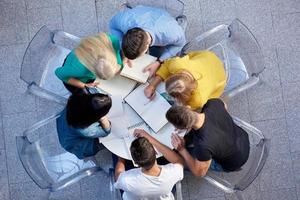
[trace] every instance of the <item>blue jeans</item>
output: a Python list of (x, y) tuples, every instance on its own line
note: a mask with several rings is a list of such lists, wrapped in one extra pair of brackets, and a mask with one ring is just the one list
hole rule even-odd
[(220, 164), (218, 163), (213, 159), (212, 160), (210, 167), (211, 170), (219, 172), (224, 172), (224, 170)]

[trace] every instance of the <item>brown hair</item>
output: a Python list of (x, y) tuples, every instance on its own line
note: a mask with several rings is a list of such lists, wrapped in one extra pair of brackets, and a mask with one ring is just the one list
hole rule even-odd
[(93, 72), (100, 78), (105, 80), (110, 79), (119, 71), (121, 67), (117, 62), (116, 55), (111, 42), (108, 37), (105, 33), (99, 33), (98, 35), (92, 36), (87, 37), (81, 40), (80, 44), (75, 48), (75, 53), (78, 58), (87, 68)]
[(143, 137), (140, 137), (136, 139), (131, 143), (130, 150), (132, 158), (136, 164), (145, 169), (148, 170), (155, 164), (156, 158), (156, 153), (153, 146), (152, 145), (147, 139)]
[(167, 111), (166, 116), (167, 120), (177, 128), (180, 129), (187, 129), (192, 128), (192, 127), (195, 123), (197, 119), (196, 117), (196, 113), (185, 106), (173, 106)]
[(142, 52), (146, 50), (147, 46), (147, 42), (148, 38), (146, 33), (143, 29), (139, 28), (131, 28), (133, 29), (129, 29), (123, 37), (122, 42), (122, 50), (124, 54), (124, 56), (128, 58), (129, 59), (135, 59), (139, 56), (140, 56)]
[(166, 90), (168, 94), (174, 98), (177, 102), (178, 103), (182, 103), (180, 104), (186, 105), (187, 103), (190, 99), (193, 92), (196, 88), (197, 86), (197, 82), (193, 77), (186, 73), (182, 72), (170, 76), (166, 81)]

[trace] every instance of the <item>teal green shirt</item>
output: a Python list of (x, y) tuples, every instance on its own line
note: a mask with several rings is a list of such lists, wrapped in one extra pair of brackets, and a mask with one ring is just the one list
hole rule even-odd
[[(67, 83), (70, 78), (74, 78), (79, 80), (84, 83), (86, 83), (90, 80), (94, 80), (96, 79), (96, 75), (91, 71), (83, 64), (80, 61), (77, 57), (74, 52), (74, 50), (72, 50), (67, 57), (65, 62), (64, 65), (56, 69), (55, 72), (56, 76), (61, 80), (66, 83)], [(111, 41), (116, 54), (117, 63), (121, 66), (121, 69), (123, 67), (123, 63), (120, 52), (121, 52), (120, 44), (119, 40), (116, 36), (112, 35), (109, 35), (109, 38)]]

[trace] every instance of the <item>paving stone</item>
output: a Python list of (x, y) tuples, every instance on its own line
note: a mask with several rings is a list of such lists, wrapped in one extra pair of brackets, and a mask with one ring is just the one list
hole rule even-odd
[[(1, 74), (6, 74), (5, 72), (7, 69), (8, 68), (16, 66), (21, 66), (23, 57), (24, 54), (27, 46), (27, 43), (23, 44), (17, 45), (10, 45), (0, 46), (0, 62), (2, 67), (1, 68)], [(20, 73), (16, 74), (19, 76)]]
[(9, 183), (31, 182), (30, 178), (25, 171), (19, 159), (17, 151), (15, 137), (18, 136), (23, 135), (23, 131), (34, 123), (36, 122), (36, 113), (32, 112), (25, 112), (27, 113), (23, 113), (8, 115), (4, 115), (3, 118), (3, 128), (5, 136), (5, 144), (7, 159), (7, 160)]
[[(263, 50), (264, 49), (268, 49), (268, 50), (272, 49), (274, 45), (273, 44), (273, 43), (269, 41), (274, 37), (274, 32), (272, 24), (272, 18), (268, 0), (255, 0), (251, 1), (243, 0), (236, 0), (237, 11), (238, 13), (238, 18), (247, 26), (257, 39)], [(258, 13), (264, 13), (263, 16), (256, 14)]]
[(6, 157), (5, 150), (0, 150), (0, 175), (1, 173), (0, 180), (0, 199), (3, 200), (7, 200), (9, 199), (9, 195), (8, 178), (6, 162)]
[(189, 195), (188, 180), (188, 178), (184, 177), (182, 181), (181, 182), (182, 196), (183, 199), (186, 200), (190, 200)]
[(27, 182), (25, 183), (20, 183), (10, 184), (11, 198), (9, 199), (14, 200), (21, 200), (19, 199), (26, 200), (47, 200), (50, 194), (49, 191), (40, 189), (35, 183), (31, 182)]
[(98, 1), (96, 2), (97, 20), (99, 31), (109, 32), (108, 25), (110, 20), (119, 10), (120, 1), (112, 0), (110, 1)]
[(213, 198), (207, 198), (201, 200), (225, 200), (225, 197), (217, 197)]
[[(252, 184), (247, 188), (244, 191), (240, 192), (244, 199), (248, 200), (265, 200), (263, 199), (262, 199), (261, 194), (259, 187), (259, 181), (257, 177)], [(226, 194), (226, 200), (238, 200), (236, 196), (228, 194)]]
[(60, 0), (53, 0), (49, 1), (45, 0), (26, 0), (27, 9), (39, 8), (50, 7), (56, 6), (60, 6)]
[(274, 42), (276, 45), (278, 47), (290, 49), (299, 49), (300, 45), (300, 12), (295, 12), (297, 13), (290, 13), (286, 14), (282, 13), (272, 15), (273, 21), (274, 31), (275, 35)]
[(218, 21), (231, 20), (237, 17), (237, 12), (234, 0), (204, 0), (200, 2), (202, 13), (202, 17), (205, 23), (206, 22), (214, 22)]
[(1, 102), (0, 102), (2, 110), (3, 115), (19, 113), (27, 112), (31, 112), (36, 110), (35, 101), (35, 96), (31, 95), (33, 94), (26, 93), (22, 93), (24, 94), (16, 95), (15, 95), (12, 97), (7, 96), (1, 97)]
[(49, 200), (62, 200), (60, 199), (67, 200), (81, 200), (81, 194), (80, 183), (76, 183), (71, 185), (65, 188), (55, 192), (52, 192), (50, 196)]
[(300, 81), (300, 51), (295, 49), (279, 48), (277, 50), (279, 65), (280, 73), (282, 82), (293, 82)]
[(63, 26), (65, 31), (78, 36), (81, 37), (97, 33), (98, 32), (97, 23), (95, 4), (95, 1), (85, 0), (62, 0), (61, 3), (63, 22)]
[(110, 194), (110, 189), (109, 178), (107, 175), (100, 172), (95, 175), (91, 176), (86, 178), (81, 181), (81, 198), (84, 199), (94, 200), (105, 199), (111, 199)]
[(300, 98), (300, 87), (299, 89), (300, 83), (298, 82), (294, 82), (296, 83), (291, 83), (283, 84), (282, 89), (283, 87), (284, 100), (286, 116), (287, 126), (287, 130), (289, 135), (291, 152), (300, 151), (300, 137), (299, 133), (300, 127), (300, 123), (299, 125), (300, 118), (299, 114), (300, 108), (299, 102)]
[(25, 16), (26, 16), (26, 8), (22, 5), (15, 3), (8, 3), (1, 1), (0, 4), (0, 19), (1, 17), (0, 26), (0, 45), (7, 45), (28, 42), (27, 20)]
[[(262, 170), (259, 178), (260, 188), (261, 191), (266, 191), (284, 189), (295, 187), (295, 182), (293, 174), (292, 166), (292, 162), (290, 153), (278, 153), (276, 154), (270, 154), (263, 169)], [(262, 194), (263, 199), (265, 199)], [(269, 199), (273, 199), (271, 198), (266, 198)]]
[(41, 27), (45, 25), (51, 30), (60, 29), (60, 31), (63, 27), (62, 26), (62, 19), (61, 10), (60, 6), (55, 6), (51, 7), (39, 8), (28, 9), (27, 12), (28, 18), (29, 34), (31, 39)]
[(190, 200), (196, 200), (204, 198), (209, 198), (222, 197), (224, 196), (224, 192), (218, 189), (214, 186), (210, 184), (206, 181), (203, 179), (199, 177), (194, 177), (191, 173), (187, 172), (189, 173), (185, 173), (185, 177), (187, 180), (187, 185), (188, 187)]
[(271, 199), (282, 200), (295, 200), (299, 199), (297, 197), (296, 189), (295, 188), (292, 188), (288, 189), (284, 189), (274, 190), (266, 191), (262, 191), (262, 199), (267, 200)]
[(300, 186), (300, 151), (292, 153), (291, 152), (293, 167), (294, 176), (295, 178), (296, 184)]
[(1, 106), (0, 108), (0, 147), (1, 151), (3, 149), (5, 149), (5, 144), (4, 139), (5, 141), (4, 137), (5, 139), (4, 135), (2, 121), (2, 115)]
[(247, 96), (245, 92), (242, 92), (235, 96), (227, 102), (226, 102), (228, 106), (228, 109), (231, 115), (235, 116), (247, 122), (250, 122), (250, 117), (248, 105), (248, 101)]
[(290, 151), (289, 140), (289, 136), (287, 132), (287, 130), (285, 118), (280, 118), (282, 119), (269, 120), (254, 122), (253, 125), (257, 128), (262, 131), (262, 132), (266, 138), (270, 139), (270, 154), (274, 154), (278, 153), (280, 154), (284, 153), (288, 154)]
[(278, 0), (269, 0), (268, 5), (269, 5), (272, 12), (277, 13), (286, 13), (299, 12), (300, 10), (300, 1), (296, 0), (284, 0), (286, 1)]

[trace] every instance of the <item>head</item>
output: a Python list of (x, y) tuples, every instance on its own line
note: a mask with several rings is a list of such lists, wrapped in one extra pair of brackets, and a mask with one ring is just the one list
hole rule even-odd
[(197, 120), (197, 116), (196, 112), (193, 111), (188, 108), (189, 107), (183, 106), (173, 106), (167, 111), (166, 116), (167, 120), (172, 124), (178, 129), (189, 129), (193, 127)]
[(106, 34), (100, 32), (100, 34), (93, 36), (88, 37), (83, 39), (75, 50), (75, 53), (78, 58), (88, 69), (92, 71), (100, 78), (105, 80), (110, 79), (120, 70), (120, 66), (117, 62), (116, 55), (111, 42)]
[(93, 123), (97, 121), (108, 113), (110, 109), (112, 104), (112, 100), (111, 99), (108, 95), (97, 93), (98, 94), (94, 94), (74, 95), (70, 96), (67, 105), (66, 110), (67, 108), (67, 120), (68, 124), (74, 127), (79, 128), (83, 128), (87, 127)]
[(166, 90), (169, 95), (175, 99), (176, 103), (186, 105), (189, 100), (190, 100), (194, 90), (196, 89), (197, 85), (197, 81), (190, 75), (186, 73), (176, 73), (178, 74), (171, 75), (166, 81)]
[(151, 37), (149, 33), (140, 28), (131, 28), (133, 29), (129, 29), (123, 37), (122, 42), (122, 49), (123, 53), (126, 58), (131, 60), (135, 59), (140, 56), (144, 54), (148, 51), (149, 47), (151, 44)]
[(156, 153), (153, 146), (152, 145), (147, 139), (143, 137), (139, 137), (132, 142), (130, 148), (131, 155), (135, 163), (139, 165), (141, 167), (146, 170), (148, 170), (152, 168), (156, 161)]

